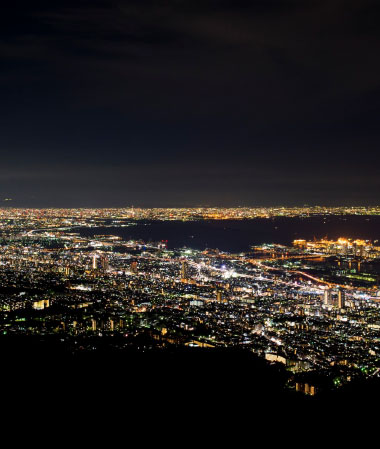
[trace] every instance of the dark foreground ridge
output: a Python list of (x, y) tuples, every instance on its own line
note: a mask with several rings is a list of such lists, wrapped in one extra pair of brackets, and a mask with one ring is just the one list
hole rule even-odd
[(202, 413), (218, 413), (247, 408), (254, 413), (261, 411), (325, 411), (335, 407), (342, 407), (352, 411), (378, 401), (380, 397), (380, 384), (378, 380), (353, 383), (336, 391), (326, 391), (311, 398), (286, 387), (288, 376), (282, 365), (269, 363), (249, 352), (231, 349), (221, 349), (183, 348), (139, 350), (135, 347), (124, 349), (113, 349), (104, 338), (102, 346), (97, 343), (97, 349), (73, 352), (57, 338), (2, 336), (0, 340), (0, 346), (2, 365), (1, 380), (15, 401), (22, 398), (23, 403), (32, 405), (46, 411), (52, 403), (65, 407), (75, 402), (96, 403), (98, 407), (108, 406), (109, 401), (158, 407), (164, 410), (202, 409)]

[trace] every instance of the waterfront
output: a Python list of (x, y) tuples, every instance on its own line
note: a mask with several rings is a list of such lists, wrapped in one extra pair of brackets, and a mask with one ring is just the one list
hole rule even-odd
[(319, 216), (306, 218), (292, 217), (279, 217), (267, 219), (263, 218), (240, 220), (172, 221), (144, 220), (133, 222), (132, 226), (115, 226), (83, 227), (74, 230), (82, 235), (87, 236), (100, 234), (120, 236), (124, 239), (140, 239), (144, 241), (167, 241), (168, 248), (187, 247), (202, 250), (209, 248), (217, 248), (222, 251), (235, 252), (248, 251), (252, 245), (257, 245), (265, 243), (272, 243), (288, 245), (297, 238), (313, 239), (314, 237), (318, 239), (325, 237), (336, 239), (340, 237), (368, 239), (374, 241), (380, 238), (380, 216), (352, 216)]
[(172, 219), (172, 211), (142, 211), (139, 215), (155, 215), (165, 219), (137, 219), (135, 210), (17, 210), (7, 209), (1, 222), (0, 287), (0, 332), (5, 348), (17, 348), (26, 340), (43, 344), (42, 352), (58, 345), (65, 354), (107, 354), (117, 350), (123, 353), (189, 353), (195, 348), (210, 351), (225, 351), (259, 359), (282, 373), (277, 380), (271, 381), (270, 387), (311, 396), (334, 390), (350, 383), (380, 378), (379, 330), (380, 326), (380, 275), (379, 271), (380, 247), (377, 243), (380, 217), (324, 214), (306, 218), (302, 209), (299, 217), (287, 217), (243, 219), (184, 219), (193, 217), (193, 211), (176, 211), (184, 220)]

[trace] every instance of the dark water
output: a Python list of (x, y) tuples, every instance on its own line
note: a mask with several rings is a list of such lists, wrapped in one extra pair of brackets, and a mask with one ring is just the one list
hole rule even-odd
[(138, 222), (136, 226), (124, 227), (114, 227), (82, 228), (78, 231), (83, 235), (106, 234), (118, 235), (124, 239), (140, 239), (146, 241), (153, 241), (168, 240), (168, 248), (176, 248), (185, 246), (202, 250), (206, 248), (217, 248), (224, 251), (235, 252), (246, 251), (253, 245), (268, 243), (290, 244), (294, 239), (302, 238), (309, 239), (327, 237), (332, 240), (341, 237), (366, 239), (373, 240), (380, 239), (380, 216), (353, 216), (337, 217), (290, 218), (283, 217), (272, 219), (234, 220), (216, 220), (191, 222), (173, 221), (164, 222), (160, 221), (152, 221)]

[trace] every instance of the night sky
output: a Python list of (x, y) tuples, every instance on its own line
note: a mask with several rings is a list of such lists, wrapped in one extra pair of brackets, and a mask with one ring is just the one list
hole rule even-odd
[(380, 126), (380, 1), (238, 0), (106, 1), (56, 0), (23, 2), (14, 0), (2, 8), (0, 18), (0, 115), (0, 206), (50, 207), (179, 206), (246, 206), (322, 204), (329, 205), (379, 205)]

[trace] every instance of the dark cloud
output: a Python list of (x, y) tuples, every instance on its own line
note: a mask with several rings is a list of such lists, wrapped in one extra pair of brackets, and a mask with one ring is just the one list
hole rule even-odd
[(373, 203), (377, 201), (379, 154), (380, 65), (378, 61), (380, 8), (376, 1), (301, 0), (223, 1), (67, 1), (15, 2), (4, 8), (0, 20), (1, 153), (4, 167), (0, 172), (0, 195), (16, 196), (25, 203), (57, 205), (101, 205), (130, 203), (150, 205), (187, 204), (267, 204), (316, 202)]

